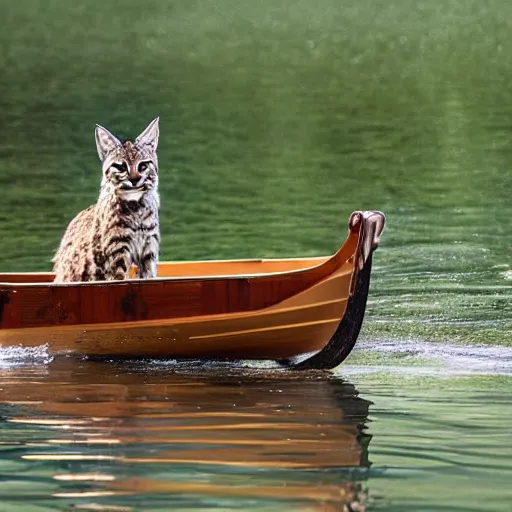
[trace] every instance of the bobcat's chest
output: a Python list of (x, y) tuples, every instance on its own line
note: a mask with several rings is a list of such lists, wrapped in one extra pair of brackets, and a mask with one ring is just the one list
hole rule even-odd
[(136, 261), (140, 259), (144, 253), (149, 238), (158, 228), (156, 212), (151, 207), (142, 207), (138, 208), (132, 207), (132, 211), (127, 214), (123, 215), (125, 225), (127, 226), (124, 234), (126, 238), (130, 240), (129, 244), (131, 249), (131, 253)]
[(147, 236), (144, 230), (140, 229), (133, 233), (132, 240), (130, 245), (132, 250), (132, 254), (137, 262), (141, 257), (144, 251), (144, 248), (147, 242)]

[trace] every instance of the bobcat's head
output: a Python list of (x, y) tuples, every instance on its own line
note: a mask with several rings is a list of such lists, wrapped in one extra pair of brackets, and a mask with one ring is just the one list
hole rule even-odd
[(158, 188), (158, 163), (156, 153), (159, 135), (159, 120), (157, 116), (135, 140), (122, 142), (105, 128), (96, 125), (95, 135), (98, 154), (102, 163), (103, 176), (102, 187), (113, 190), (123, 200), (138, 200), (147, 192)]

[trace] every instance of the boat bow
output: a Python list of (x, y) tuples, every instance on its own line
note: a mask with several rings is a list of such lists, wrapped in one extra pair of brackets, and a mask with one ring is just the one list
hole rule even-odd
[(357, 211), (352, 213), (348, 224), (351, 233), (358, 233), (358, 242), (354, 257), (354, 265), (350, 288), (350, 294), (346, 309), (342, 319), (329, 342), (319, 351), (294, 358), (282, 360), (282, 364), (297, 369), (333, 369), (347, 358), (356, 343), (364, 317), (369, 289), (373, 253), (380, 244), (380, 238), (385, 225), (385, 215), (379, 211)]

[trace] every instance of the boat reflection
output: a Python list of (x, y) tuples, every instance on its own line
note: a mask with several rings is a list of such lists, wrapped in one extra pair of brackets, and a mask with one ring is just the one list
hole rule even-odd
[(369, 402), (359, 397), (355, 387), (325, 374), (229, 367), (187, 367), (158, 364), (125, 363), (119, 364), (61, 359), (46, 366), (11, 368), (0, 372), (0, 402), (8, 435), (2, 450), (15, 449), (19, 459), (50, 474), (53, 484), (51, 497), (66, 500), (75, 508), (102, 510), (139, 510), (133, 500), (155, 509), (221, 509), (282, 510), (365, 510), (366, 493), (361, 489), (369, 467), (368, 454), (369, 435), (365, 433)]

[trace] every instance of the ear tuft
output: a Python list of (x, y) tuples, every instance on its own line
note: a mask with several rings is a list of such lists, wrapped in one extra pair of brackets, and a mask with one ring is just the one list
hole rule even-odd
[(122, 144), (119, 139), (106, 129), (100, 125), (96, 125), (95, 133), (96, 145), (99, 157), (102, 162), (104, 161), (107, 154), (116, 148), (122, 146)]
[(159, 135), (159, 117), (156, 117), (137, 138), (136, 141), (139, 144), (146, 146), (151, 149), (155, 153), (158, 145)]

